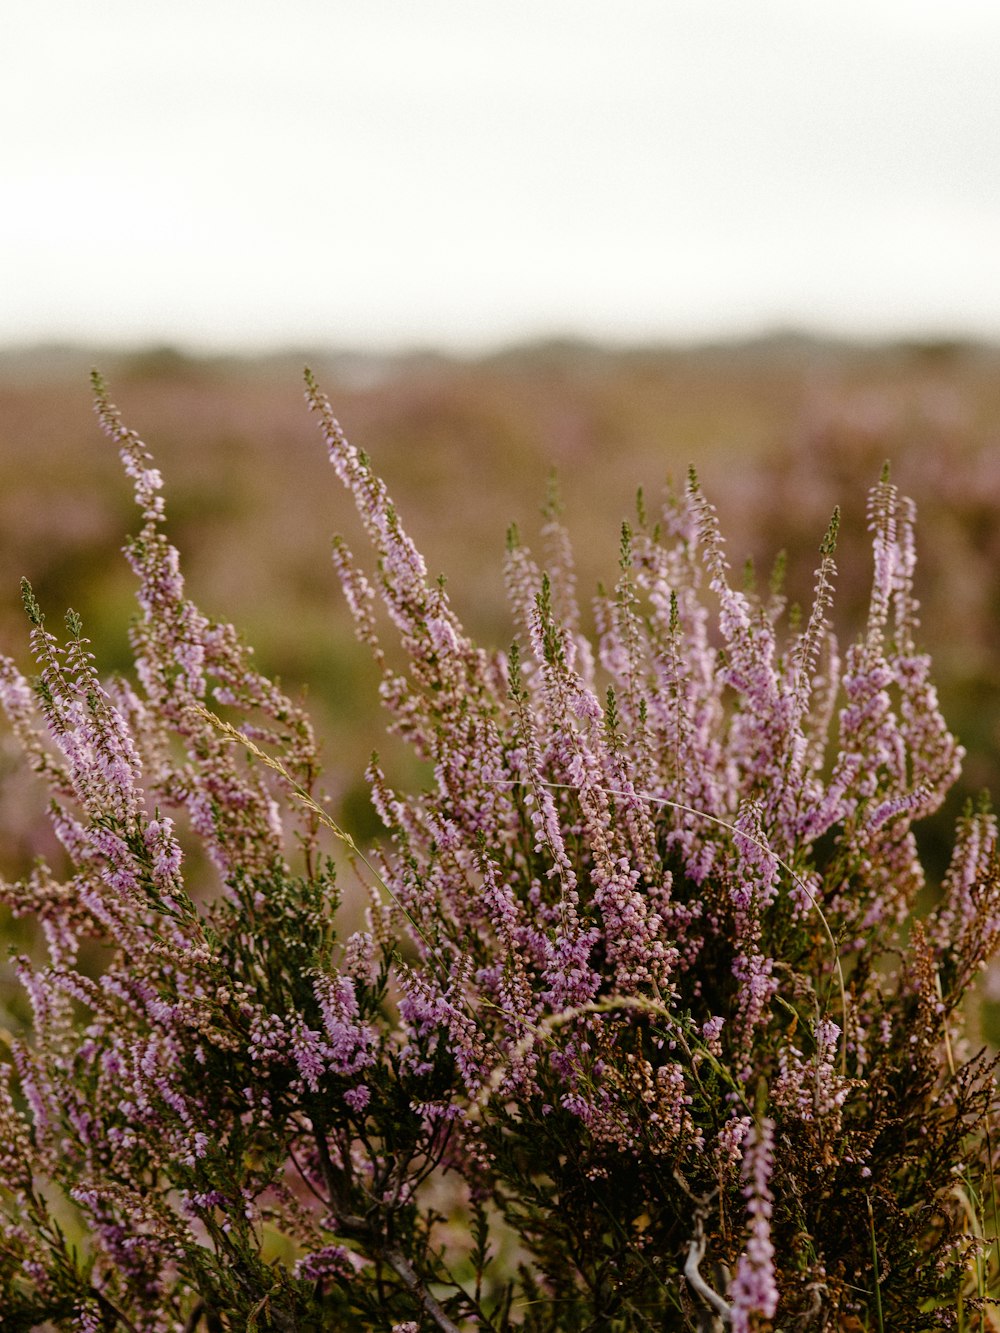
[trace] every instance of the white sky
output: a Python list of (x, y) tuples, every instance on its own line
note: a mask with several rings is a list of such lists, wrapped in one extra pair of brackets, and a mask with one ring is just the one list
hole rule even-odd
[(8, 0), (0, 9), (0, 340), (173, 341), (196, 347), (249, 347), (321, 341), (339, 346), (486, 346), (518, 337), (568, 333), (619, 339), (719, 336), (787, 324), (856, 334), (1000, 334), (1000, 0), (291, 0)]

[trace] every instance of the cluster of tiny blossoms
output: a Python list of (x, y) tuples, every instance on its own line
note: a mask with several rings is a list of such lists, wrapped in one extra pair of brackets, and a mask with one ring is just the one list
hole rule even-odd
[[(507, 653), (474, 645), (402, 525), (382, 481), (343, 433), (313, 378), (306, 396), (378, 559), (373, 579), (338, 538), (333, 561), (359, 634), (378, 664), (391, 725), (432, 769), (427, 791), (402, 794), (375, 759), (367, 776), (387, 840), (365, 854), (326, 813), (313, 735), (304, 713), (259, 673), (232, 626), (211, 623), (187, 598), (150, 455), (96, 383), (97, 413), (132, 479), (144, 526), (126, 550), (139, 584), (134, 680), (100, 681), (76, 615), (60, 640), (25, 586), (37, 681), (0, 662), (0, 701), (33, 769), (47, 784), (68, 874), (42, 864), (0, 893), (12, 912), (39, 921), (48, 958), (15, 960), (31, 1014), (0, 1080), (0, 1303), (14, 1324), (163, 1331), (204, 1328), (563, 1329), (763, 1328), (775, 1317), (822, 1329), (886, 1309), (899, 1330), (942, 1328), (966, 1278), (955, 1179), (983, 1168), (993, 1081), (964, 1047), (962, 998), (1000, 936), (996, 823), (986, 807), (962, 818), (936, 910), (910, 922), (925, 880), (912, 824), (939, 807), (961, 763), (915, 639), (913, 508), (884, 474), (870, 495), (874, 577), (865, 633), (842, 654), (830, 625), (837, 515), (822, 545), (811, 610), (790, 616), (777, 583), (766, 596), (733, 587), (716, 516), (696, 482), (622, 532), (617, 582), (597, 597), (589, 636), (556, 504), (546, 510), (544, 569), (511, 531), (505, 573), (517, 638)], [(339, 941), (328, 833), (339, 839), (372, 891), (366, 928)], [(185, 864), (196, 853), (215, 871), (220, 891), (209, 903), (192, 898)]]

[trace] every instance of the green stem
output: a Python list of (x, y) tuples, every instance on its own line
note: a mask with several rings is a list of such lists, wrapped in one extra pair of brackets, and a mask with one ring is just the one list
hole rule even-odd
[(874, 1214), (870, 1196), (866, 1196), (870, 1225), (874, 1289), (878, 1333), (885, 1333), (884, 1328), (883, 1313), (881, 1297), (879, 1271), (879, 1260), (875, 1228)]

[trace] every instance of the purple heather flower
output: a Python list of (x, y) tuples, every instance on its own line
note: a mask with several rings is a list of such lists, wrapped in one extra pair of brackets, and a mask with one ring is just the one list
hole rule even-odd
[(294, 1276), (309, 1281), (321, 1281), (331, 1278), (345, 1278), (355, 1275), (364, 1265), (363, 1257), (341, 1245), (328, 1245), (305, 1256), (296, 1262), (294, 1269)]
[(740, 1257), (729, 1293), (733, 1333), (751, 1333), (751, 1315), (760, 1314), (770, 1318), (776, 1313), (779, 1295), (775, 1282), (774, 1263), (774, 1249), (771, 1237), (772, 1198), (770, 1184), (773, 1162), (773, 1122), (765, 1118), (758, 1124), (751, 1125), (746, 1137), (741, 1171), (748, 1214), (748, 1234), (744, 1252)]
[[(43, 1206), (35, 1177), (66, 1187), (88, 1224), (96, 1278), (135, 1328), (162, 1333), (194, 1300), (183, 1274), (238, 1254), (264, 1222), (296, 1245), (303, 1284), (364, 1284), (375, 1262), (389, 1322), (418, 1298), (432, 1319), (444, 1227), (429, 1220), (408, 1256), (397, 1211), (445, 1190), (445, 1217), (505, 1193), (521, 1207), (497, 1143), (514, 1148), (520, 1171), (551, 1177), (544, 1144), (572, 1143), (559, 1172), (602, 1191), (615, 1188), (614, 1159), (632, 1158), (635, 1179), (672, 1191), (679, 1171), (694, 1185), (699, 1155), (725, 1192), (740, 1167), (748, 1234), (728, 1294), (737, 1331), (778, 1309), (777, 1219), (772, 1219), (773, 1122), (749, 1118), (746, 1089), (763, 1070), (790, 1143), (813, 1141), (795, 1206), (809, 1211), (816, 1173), (843, 1162), (854, 1180), (883, 1167), (844, 1139), (842, 1110), (923, 1041), (913, 1008), (939, 1024), (1000, 939), (995, 819), (983, 813), (962, 822), (941, 905), (912, 941), (898, 994), (887, 983), (895, 931), (923, 880), (910, 825), (940, 804), (962, 753), (942, 721), (926, 658), (916, 651), (912, 509), (885, 480), (869, 505), (876, 567), (867, 631), (843, 659), (826, 622), (835, 570), (828, 536), (805, 629), (780, 633), (783, 598), (734, 590), (715, 513), (692, 479), (685, 496), (668, 500), (658, 531), (623, 532), (619, 580), (594, 606), (598, 652), (583, 637), (570, 551), (553, 509), (545, 516), (550, 575), (513, 539), (505, 572), (521, 643), (506, 656), (475, 648), (400, 522), (386, 489), (310, 381), (309, 400), (374, 548), (377, 572), (368, 578), (341, 541), (333, 558), (359, 637), (373, 653), (393, 728), (426, 763), (426, 790), (407, 797), (371, 765), (372, 798), (389, 835), (372, 855), (367, 926), (336, 945), (318, 832), (323, 821), (315, 745), (306, 717), (259, 671), (232, 626), (210, 622), (187, 597), (177, 553), (164, 536), (160, 477), (142, 444), (99, 393), (101, 424), (119, 446), (144, 522), (129, 550), (141, 612), (132, 632), (137, 683), (101, 682), (75, 616), (66, 643), (49, 633), (29, 592), (39, 690), (0, 659), (0, 701), (34, 769), (52, 787), (52, 825), (70, 864), (64, 881), (43, 866), (0, 893), (16, 914), (42, 920), (50, 962), (17, 967), (32, 1011), (32, 1038), (12, 1041), (14, 1070), (0, 1080), (0, 1186)], [(843, 1016), (819, 1018), (802, 1051), (791, 1043), (838, 962), (828, 934), (860, 956)], [(53, 1284), (43, 1220), (0, 1217), (24, 1286)], [(311, 804), (283, 800), (283, 779), (216, 731), (197, 704), (233, 712), (245, 737), (281, 762)], [(198, 840), (221, 880), (219, 901), (189, 895), (178, 827)], [(406, 663), (390, 668), (376, 629), (376, 593), (399, 635)], [(96, 981), (76, 970), (79, 945), (90, 935), (113, 946)], [(299, 827), (293, 863), (284, 824), (292, 808)], [(704, 1105), (709, 1087), (727, 1088), (721, 1110)], [(75, 1319), (96, 1325), (81, 1296)], [(274, 1299), (302, 1296), (279, 1282)]]

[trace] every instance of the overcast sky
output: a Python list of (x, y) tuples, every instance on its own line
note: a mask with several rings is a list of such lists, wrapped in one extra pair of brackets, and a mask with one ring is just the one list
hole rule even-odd
[(0, 92), (4, 205), (0, 211), (0, 344), (53, 339), (174, 343), (215, 348), (314, 343), (381, 348), (418, 343), (477, 348), (524, 337), (563, 333), (623, 339), (720, 336), (788, 325), (868, 335), (1000, 334), (1000, 2), (993, 0), (225, 0), (12, 0), (0, 8)]

